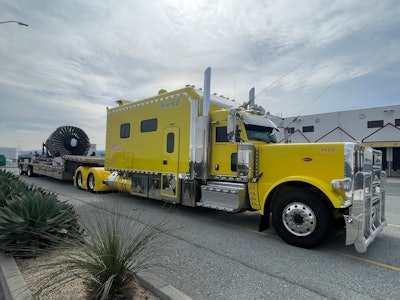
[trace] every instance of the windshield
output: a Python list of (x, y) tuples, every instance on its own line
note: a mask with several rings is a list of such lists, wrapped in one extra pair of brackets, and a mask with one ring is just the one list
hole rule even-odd
[(276, 138), (274, 133), (273, 132), (273, 128), (249, 124), (245, 124), (245, 127), (248, 139), (250, 140), (267, 142), (268, 143), (276, 143)]

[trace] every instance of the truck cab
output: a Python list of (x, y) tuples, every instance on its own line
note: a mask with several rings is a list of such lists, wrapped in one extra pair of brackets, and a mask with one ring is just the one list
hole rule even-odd
[[(261, 114), (262, 110), (241, 111), (229, 110), (228, 109), (215, 111), (210, 113), (211, 135), (210, 144), (211, 142), (211, 159), (209, 167), (209, 173), (210, 177), (227, 176), (235, 177), (238, 173), (238, 153), (242, 153), (238, 149), (239, 145), (243, 146), (246, 142), (248, 147), (255, 147), (267, 143), (277, 143), (275, 132), (278, 130), (275, 124), (266, 117)], [(254, 167), (253, 165), (251, 171), (254, 172)], [(243, 160), (244, 156), (239, 158)]]

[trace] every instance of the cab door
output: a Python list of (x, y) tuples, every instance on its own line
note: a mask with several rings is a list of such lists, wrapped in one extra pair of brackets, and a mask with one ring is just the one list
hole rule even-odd
[(162, 152), (161, 181), (161, 195), (163, 200), (177, 201), (179, 188), (178, 169), (179, 171), (179, 143), (180, 139), (178, 127), (169, 127), (164, 129), (164, 139)]
[(238, 156), (237, 143), (232, 143), (228, 141), (227, 134), (227, 127), (213, 124), (212, 128), (211, 141), (212, 149), (211, 153), (210, 162), (211, 162), (209, 172), (210, 176), (226, 176), (237, 177), (237, 160)]

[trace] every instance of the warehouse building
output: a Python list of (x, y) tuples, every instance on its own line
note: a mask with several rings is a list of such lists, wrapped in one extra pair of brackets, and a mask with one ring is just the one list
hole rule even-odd
[(355, 110), (284, 118), (273, 116), (271, 118), (279, 127), (278, 141), (282, 143), (286, 142), (293, 143), (336, 142), (360, 142), (364, 145), (373, 147), (383, 152), (383, 164), (388, 176), (400, 176), (400, 105), (388, 106)]

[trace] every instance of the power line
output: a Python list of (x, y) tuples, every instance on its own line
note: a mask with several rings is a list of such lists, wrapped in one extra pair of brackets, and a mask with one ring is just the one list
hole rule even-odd
[(256, 98), (261, 94), (265, 92), (266, 90), (270, 88), (275, 84), (281, 80), (289, 74), (294, 71), (305, 63), (307, 61), (304, 61), (298, 65), (283, 75), (268, 86), (256, 95), (255, 98)]

